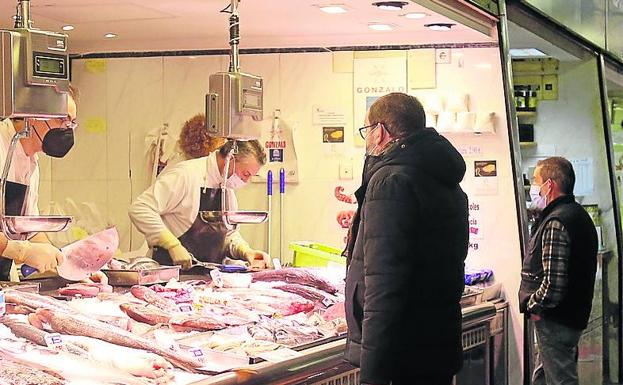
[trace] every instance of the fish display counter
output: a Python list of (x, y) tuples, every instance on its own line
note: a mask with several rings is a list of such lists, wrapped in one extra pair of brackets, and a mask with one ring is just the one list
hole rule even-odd
[[(343, 361), (346, 331), (344, 309), (343, 278), (319, 269), (286, 268), (250, 273), (213, 274), (207, 276), (182, 276), (180, 280), (149, 286), (113, 287), (99, 284), (70, 284), (58, 279), (41, 281), (41, 293), (19, 290), (19, 286), (4, 289), (7, 315), (0, 319), (0, 382), (20, 384), (21, 377), (14, 377), (15, 371), (38, 380), (30, 383), (167, 384), (239, 384), (296, 383), (321, 384), (338, 379), (344, 384), (357, 384), (358, 370)], [(496, 307), (488, 301), (463, 307), (464, 329), (468, 331), (486, 324), (496, 315)]]

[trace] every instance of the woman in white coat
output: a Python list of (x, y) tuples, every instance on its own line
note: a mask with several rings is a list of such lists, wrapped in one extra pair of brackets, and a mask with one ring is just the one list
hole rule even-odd
[[(221, 199), (220, 188), (226, 157), (234, 143), (228, 142), (218, 150), (207, 156), (188, 160), (166, 167), (154, 183), (133, 202), (130, 208), (129, 215), (136, 228), (145, 235), (148, 245), (153, 248), (153, 258), (161, 264), (170, 265), (180, 265), (184, 269), (190, 268), (192, 264), (191, 254), (200, 261), (219, 263), (226, 257), (245, 260), (255, 266), (270, 267), (270, 256), (262, 251), (252, 249), (239, 233), (235, 227), (226, 226), (223, 222), (205, 222), (200, 215), (200, 211), (221, 211)], [(237, 204), (233, 190), (244, 186), (255, 175), (266, 161), (266, 152), (257, 140), (236, 142), (239, 150), (231, 161), (226, 183), (227, 191), (228, 210), (236, 210)]]
[[(5, 209), (7, 215), (38, 215), (39, 164), (38, 157), (40, 153), (59, 158), (64, 157), (72, 147), (74, 143), (74, 130), (77, 126), (76, 119), (76, 105), (73, 95), (73, 88), (67, 99), (68, 114), (66, 118), (45, 120), (28, 119), (31, 132), (30, 136), (20, 139), (13, 154), (11, 165), (7, 179), (5, 199)], [(56, 247), (52, 246), (44, 233), (35, 234), (30, 240), (11, 240), (0, 232), (0, 281), (9, 280), (13, 263), (26, 264), (36, 269), (40, 272), (52, 271), (64, 261), (64, 256)], [(24, 130), (24, 119), (5, 119), (0, 121), (0, 174), (6, 162), (11, 141), (16, 132)]]

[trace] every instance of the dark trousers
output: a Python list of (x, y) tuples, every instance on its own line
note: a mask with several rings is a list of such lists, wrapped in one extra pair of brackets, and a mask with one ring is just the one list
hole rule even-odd
[(559, 323), (544, 319), (534, 322), (538, 350), (535, 361), (535, 367), (532, 379), (532, 385), (575, 385), (579, 384), (578, 380), (577, 363), (577, 347), (582, 332), (581, 330), (573, 329)]

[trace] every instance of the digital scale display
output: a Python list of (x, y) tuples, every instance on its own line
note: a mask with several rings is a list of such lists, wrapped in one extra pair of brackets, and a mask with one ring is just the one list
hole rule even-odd
[(35, 76), (58, 78), (66, 78), (66, 56), (62, 55), (56, 55), (48, 53), (33, 52), (34, 66), (33, 71)]
[(43, 58), (39, 58), (38, 67), (39, 72), (51, 73), (54, 74), (61, 74), (65, 71), (63, 71), (62, 61), (55, 59)]
[(243, 90), (243, 108), (248, 108), (262, 110), (262, 94), (255, 91)]

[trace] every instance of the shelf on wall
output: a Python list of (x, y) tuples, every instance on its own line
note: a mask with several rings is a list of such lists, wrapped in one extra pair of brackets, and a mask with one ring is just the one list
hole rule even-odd
[(535, 147), (537, 146), (537, 142), (520, 142), (520, 147), (525, 148), (530, 148)]
[(516, 111), (517, 118), (518, 117), (524, 117), (533, 118), (537, 116), (537, 112), (535, 111)]
[(458, 135), (471, 135), (475, 136), (494, 135), (495, 133), (496, 132), (486, 131), (482, 132), (470, 131), (439, 131), (437, 132), (441, 135), (451, 134)]

